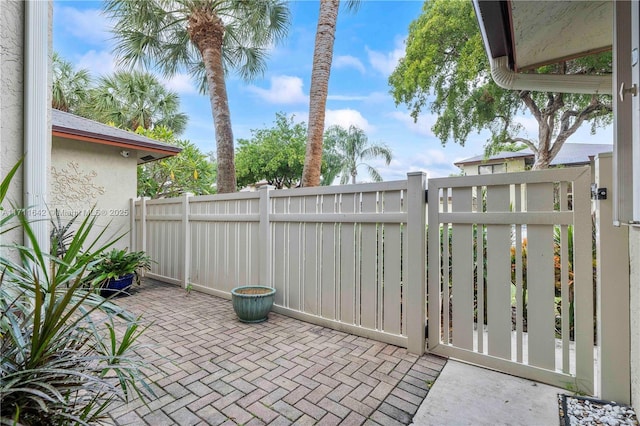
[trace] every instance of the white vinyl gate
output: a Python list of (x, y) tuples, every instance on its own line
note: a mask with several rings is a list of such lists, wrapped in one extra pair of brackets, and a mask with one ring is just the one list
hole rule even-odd
[(586, 167), (526, 172), (430, 179), (428, 185), (428, 350), (433, 353), (455, 358), (523, 377), (594, 394), (594, 320), (592, 262), (592, 224), (590, 202), (590, 169)]

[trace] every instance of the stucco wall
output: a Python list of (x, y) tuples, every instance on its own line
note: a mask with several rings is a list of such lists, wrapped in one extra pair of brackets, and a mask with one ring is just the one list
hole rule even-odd
[(640, 227), (629, 227), (629, 234), (630, 280), (630, 307), (631, 311), (630, 316), (631, 322), (630, 326), (631, 336), (631, 375), (632, 397), (632, 404), (636, 409), (640, 409)]
[[(0, 167), (2, 178), (21, 157), (23, 152), (23, 72), (24, 56), (23, 52), (24, 42), (24, 3), (20, 1), (0, 1), (0, 47), (1, 51), (0, 68), (0, 108), (2, 117), (0, 135)], [(7, 199), (22, 206), (22, 173), (18, 172), (7, 194)], [(22, 232), (17, 229), (1, 236), (3, 243), (14, 241), (22, 243)]]
[(117, 242), (119, 248), (129, 247), (130, 209), (128, 201), (136, 196), (136, 155), (132, 152), (129, 158), (125, 158), (120, 155), (121, 148), (53, 137), (51, 161), (50, 208), (53, 213), (55, 208), (60, 210), (61, 216), (68, 221), (75, 213), (80, 212), (78, 222), (88, 214), (90, 209), (95, 205), (94, 213), (97, 217), (96, 226), (96, 233), (108, 226), (106, 237), (111, 237), (125, 233), (127, 234)]

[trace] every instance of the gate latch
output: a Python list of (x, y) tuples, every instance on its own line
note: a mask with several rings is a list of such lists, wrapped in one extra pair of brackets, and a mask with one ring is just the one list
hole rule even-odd
[(607, 198), (607, 188), (599, 188), (596, 183), (592, 183), (591, 186), (591, 199), (594, 200), (606, 200)]

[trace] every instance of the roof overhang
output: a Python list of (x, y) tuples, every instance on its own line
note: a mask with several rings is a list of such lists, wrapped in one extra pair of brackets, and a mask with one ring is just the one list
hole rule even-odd
[(543, 65), (555, 63), (609, 50), (612, 46), (613, 34), (613, 0), (565, 1), (473, 0), (474, 5), (492, 70), (492, 75), (497, 84), (505, 88), (523, 90), (560, 91), (579, 93), (612, 93), (611, 76), (534, 74), (526, 72)]
[(183, 150), (179, 147), (167, 144), (127, 131), (110, 126), (68, 113), (52, 109), (52, 135), (62, 138), (118, 147), (124, 150), (130, 150), (136, 152), (138, 165), (176, 155)]

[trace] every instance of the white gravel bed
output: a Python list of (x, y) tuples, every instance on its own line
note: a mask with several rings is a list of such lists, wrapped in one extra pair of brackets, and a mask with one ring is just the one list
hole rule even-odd
[(561, 426), (578, 425), (612, 426), (633, 425), (639, 425), (634, 409), (630, 407), (612, 402), (603, 401), (584, 397), (564, 395), (559, 395), (560, 414)]

